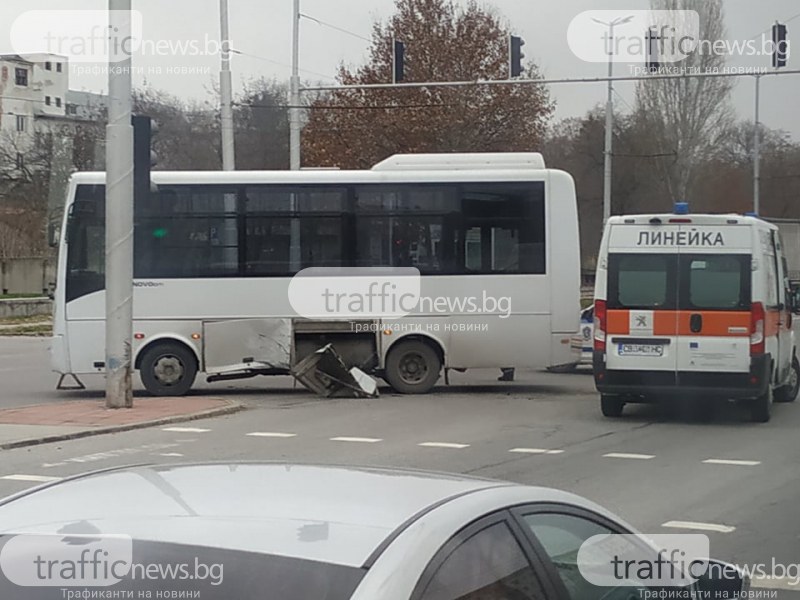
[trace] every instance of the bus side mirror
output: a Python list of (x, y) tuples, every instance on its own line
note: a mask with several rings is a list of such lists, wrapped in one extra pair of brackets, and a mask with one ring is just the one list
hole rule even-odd
[(48, 229), (47, 233), (48, 237), (48, 245), (52, 248), (58, 246), (60, 239), (60, 229), (59, 225), (55, 222), (50, 222), (48, 225)]

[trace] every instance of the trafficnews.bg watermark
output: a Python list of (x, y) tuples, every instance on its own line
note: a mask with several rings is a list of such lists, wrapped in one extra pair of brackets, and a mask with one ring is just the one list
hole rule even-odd
[[(629, 64), (632, 72), (638, 75), (654, 72), (645, 68), (645, 63), (656, 63), (658, 74), (679, 74), (700, 73), (700, 67), (694, 65), (684, 66), (680, 64), (694, 55), (729, 57), (770, 57), (776, 54), (789, 56), (791, 48), (789, 39), (777, 43), (766, 33), (749, 40), (704, 39), (699, 13), (691, 10), (590, 10), (579, 13), (570, 23), (567, 33), (569, 47), (577, 57), (587, 62), (600, 63), (612, 62)], [(748, 67), (726, 67), (717, 67), (720, 73), (756, 72), (767, 69)]]

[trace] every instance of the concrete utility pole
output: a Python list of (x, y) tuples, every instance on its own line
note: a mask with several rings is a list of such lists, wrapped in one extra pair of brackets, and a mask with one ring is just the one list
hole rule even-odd
[(107, 133), (105, 270), (106, 276), (106, 404), (108, 408), (129, 408), (133, 406), (132, 395), (131, 366), (133, 274), (133, 131), (131, 120), (132, 112), (132, 58), (129, 52), (131, 33), (131, 0), (109, 0), (110, 29), (109, 62), (109, 100)]
[(221, 96), (221, 119), (222, 153), (223, 170), (228, 171), (235, 170), (235, 157), (234, 124), (232, 102), (232, 82), (229, 27), (228, 0), (220, 0), (221, 38), (222, 49), (221, 56), (220, 90)]
[(300, 0), (293, 0), (293, 8), (292, 17), (293, 21), (292, 54), (292, 73), (290, 81), (290, 108), (289, 112), (290, 122), (290, 170), (299, 170), (301, 166), (300, 111), (299, 105), (300, 100), (299, 55), (299, 28), (301, 15), (300, 10)]

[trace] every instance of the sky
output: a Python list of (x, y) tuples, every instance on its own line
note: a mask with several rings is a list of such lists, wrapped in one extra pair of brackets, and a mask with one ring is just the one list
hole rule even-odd
[[(567, 33), (571, 21), (583, 11), (600, 9), (637, 10), (649, 8), (646, 0), (520, 0), (486, 0), (482, 3), (495, 8), (515, 33), (525, 39), (525, 58), (534, 60), (546, 78), (604, 77), (608, 67), (604, 64), (583, 61), (569, 49)], [(332, 84), (338, 64), (357, 65), (365, 63), (372, 24), (377, 20), (386, 20), (393, 12), (394, 0), (301, 0), (301, 12), (338, 29), (306, 19), (301, 20), (300, 57), (301, 76), (308, 81)], [(260, 77), (287, 79), (290, 73), (292, 0), (229, 0), (231, 37), (234, 48), (240, 52), (233, 61), (234, 87), (240, 89), (249, 80)], [(200, 44), (219, 39), (219, 0), (133, 0), (133, 8), (141, 12), (144, 38), (154, 40), (197, 40)], [(184, 98), (216, 106), (213, 91), (220, 67), (217, 54), (206, 56), (149, 56), (136, 59), (136, 65), (143, 70), (135, 76), (136, 85), (146, 84)], [(776, 20), (788, 23), (790, 41), (794, 32), (800, 32), (800, 4), (795, 0), (724, 0), (728, 40), (750, 40), (766, 32)], [(785, 130), (795, 140), (800, 140), (800, 115), (794, 106), (800, 94), (800, 74), (761, 78), (761, 121), (768, 127)], [(62, 10), (66, 9), (103, 10), (108, 0), (2, 0), (0, 7), (0, 54), (13, 51), (12, 33), (15, 21), (30, 10)], [(605, 83), (551, 85), (550, 92), (557, 104), (555, 119), (582, 115), (605, 100)], [(69, 87), (99, 92), (108, 90), (106, 75), (91, 72), (94, 65), (72, 62)], [(746, 120), (754, 117), (754, 86), (752, 77), (737, 78), (732, 100), (738, 115)], [(620, 111), (629, 111), (634, 102), (634, 85), (617, 82), (615, 100)], [(769, 67), (769, 57), (730, 57), (728, 64), (735, 67)], [(794, 59), (790, 57), (788, 69), (800, 69), (800, 51)], [(617, 74), (629, 74), (626, 65), (619, 65)], [(187, 73), (167, 71), (171, 67), (187, 68)], [(468, 0), (453, 0), (463, 5)]]

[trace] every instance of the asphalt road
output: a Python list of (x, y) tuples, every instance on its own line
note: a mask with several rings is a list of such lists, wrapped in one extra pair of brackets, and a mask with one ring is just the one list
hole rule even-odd
[[(687, 532), (685, 521), (709, 529), (713, 556), (743, 564), (800, 564), (800, 442), (800, 405), (776, 405), (772, 422), (762, 425), (749, 423), (744, 411), (733, 405), (722, 406), (711, 424), (693, 423), (653, 406), (628, 407), (622, 420), (603, 419), (590, 375), (520, 372), (516, 383), (497, 383), (494, 372), (454, 374), (452, 385), (422, 397), (397, 396), (388, 391), (375, 400), (322, 400), (292, 386), (287, 378), (251, 380), (240, 386), (211, 386), (215, 394), (238, 398), (250, 409), (234, 415), (163, 428), (144, 430), (0, 452), (0, 497), (36, 484), (28, 479), (70, 476), (88, 470), (132, 463), (219, 460), (275, 460), (411, 467), (456, 472), (560, 488), (584, 495), (612, 509), (646, 533)], [(4, 340), (0, 343), (0, 396), (4, 405), (101, 395), (102, 380), (82, 394), (55, 393), (42, 356), (44, 341)], [(797, 591), (779, 590), (777, 598), (800, 598)]]

